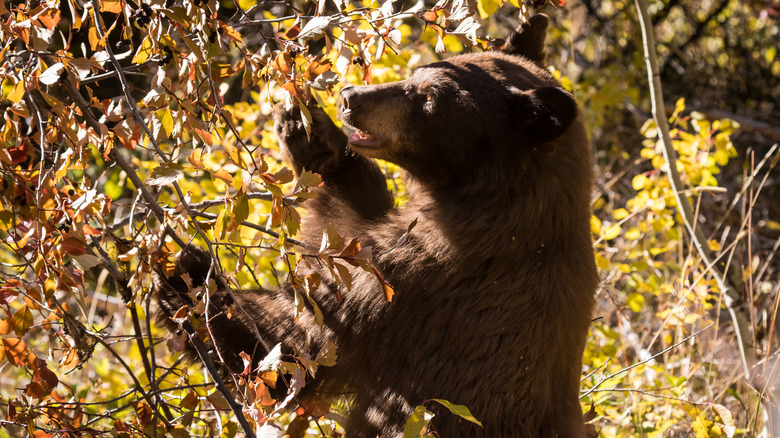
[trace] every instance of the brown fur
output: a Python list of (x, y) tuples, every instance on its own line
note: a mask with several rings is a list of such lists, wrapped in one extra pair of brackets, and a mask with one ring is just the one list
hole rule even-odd
[[(375, 261), (384, 278), (395, 287), (396, 297), (388, 303), (374, 276), (354, 268), (352, 291), (342, 291), (343, 302), (336, 300), (335, 285), (325, 280), (313, 297), (324, 312), (325, 326), (318, 329), (308, 311), (294, 324), (291, 289), (234, 292), (247, 314), (234, 310), (231, 319), (221, 314), (211, 321), (215, 341), (230, 367), (236, 369), (238, 351), (256, 351), (255, 325), (266, 343), (301, 347), (309, 330), (314, 351), (330, 339), (336, 343), (339, 356), (336, 367), (319, 369), (314, 386), (323, 391), (347, 391), (355, 393), (346, 429), (348, 438), (403, 436), (403, 425), (415, 406), (435, 397), (466, 405), (485, 427), (480, 428), (438, 408), (432, 424), (442, 437), (584, 437), (585, 433), (578, 395), (582, 358), (597, 282), (589, 228), (592, 161), (588, 141), (574, 100), (542, 66), (546, 16), (519, 27), (499, 52), (464, 55), (417, 69), (411, 78), (397, 83), (344, 89), (343, 121), (371, 135), (370, 140), (347, 146), (347, 138), (320, 109), (313, 108), (313, 137), (308, 141), (296, 113), (276, 112), (277, 136), (296, 172), (308, 169), (321, 173), (325, 182), (318, 197), (309, 202), (301, 238), (316, 247), (329, 223), (346, 239), (355, 237), (374, 248)], [(381, 173), (370, 158), (386, 158), (408, 171), (409, 202), (395, 209)], [(198, 250), (188, 246), (179, 259), (180, 272), (207, 272), (210, 261)], [(170, 313), (186, 302), (172, 278), (170, 287), (160, 287), (162, 306)], [(402, 245), (397, 242), (415, 218), (418, 222)]]

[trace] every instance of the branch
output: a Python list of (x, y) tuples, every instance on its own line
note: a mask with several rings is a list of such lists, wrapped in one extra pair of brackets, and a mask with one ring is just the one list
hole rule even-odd
[(723, 275), (714, 264), (709, 249), (705, 245), (706, 240), (700, 228), (695, 228), (695, 217), (689, 200), (683, 197), (681, 191), (683, 184), (677, 169), (677, 160), (670, 136), (670, 131), (666, 115), (656, 53), (656, 45), (648, 9), (647, 0), (635, 0), (635, 4), (639, 17), (643, 40), (643, 46), (648, 74), (653, 116), (659, 129), (659, 140), (662, 145), (663, 154), (669, 174), (671, 189), (675, 195), (675, 199), (681, 216), (695, 248), (716, 281), (721, 292), (724, 304), (732, 319), (739, 346), (745, 377), (750, 378), (750, 366), (756, 362), (755, 353), (746, 339), (747, 329), (747, 322), (744, 315), (736, 313), (735, 305), (739, 298), (738, 293), (726, 284)]
[(229, 390), (224, 383), (221, 378), (213, 363), (205, 345), (189, 321), (187, 320), (180, 324), (189, 337), (190, 341), (196, 350), (202, 362), (206, 367), (220, 392), (225, 398), (247, 437), (252, 438), (256, 438), (251, 427), (243, 414), (241, 405), (236, 402)]
[[(246, 221), (242, 221), (240, 225), (248, 227), (264, 233), (279, 239), (280, 235), (273, 231), (259, 225)], [(202, 217), (213, 220), (218, 218), (217, 214), (203, 212), (199, 211), (195, 211), (194, 214), (197, 216)], [(291, 238), (287, 237), (284, 241), (298, 246), (302, 248), (307, 248), (304, 243), (296, 239)]]
[[(693, 338), (713, 326), (716, 323), (712, 322), (707, 326), (697, 331), (680, 341), (654, 355), (640, 362), (633, 364), (603, 378), (591, 388), (578, 397), (581, 399), (589, 395), (597, 390), (597, 388), (610, 379), (616, 376), (624, 373), (632, 369), (649, 362), (675, 348)], [(645, 0), (637, 0), (641, 2)]]

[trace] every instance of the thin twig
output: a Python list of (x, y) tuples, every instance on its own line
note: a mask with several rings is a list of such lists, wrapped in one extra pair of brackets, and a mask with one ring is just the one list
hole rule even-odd
[(713, 326), (715, 323), (713, 322), (671, 346), (648, 358), (620, 370), (608, 376), (604, 377), (597, 383), (580, 396), (580, 398), (586, 397), (595, 391), (597, 388), (610, 379), (620, 374), (622, 374), (632, 369), (649, 362), (684, 343)]

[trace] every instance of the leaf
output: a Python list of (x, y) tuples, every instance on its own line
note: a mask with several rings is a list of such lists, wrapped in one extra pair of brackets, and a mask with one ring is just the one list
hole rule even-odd
[(137, 255), (139, 251), (138, 247), (134, 247), (132, 248), (126, 252), (117, 256), (117, 259), (121, 261), (127, 262), (133, 260), (133, 258)]
[[(476, 0), (454, 0), (450, 9), (450, 13), (448, 18), (452, 21), (460, 21), (466, 18), (472, 16), (476, 12), (477, 8), (477, 4), (482, 4), (482, 1), (477, 2)], [(483, 8), (479, 7), (481, 13)], [(495, 0), (487, 0), (490, 2)]]
[(470, 412), (466, 406), (453, 404), (448, 401), (441, 399), (433, 399), (433, 401), (440, 403), (454, 414), (466, 420), (476, 424), (482, 427), (482, 423), (475, 418)]
[(391, 302), (394, 295), (394, 290), (384, 279), (379, 271), (375, 268), (372, 269), (377, 279), (380, 283), (382, 287), (387, 301)]
[(6, 357), (13, 365), (18, 367), (26, 364), (29, 353), (25, 343), (21, 339), (15, 338), (5, 338), (1, 340), (6, 353)]
[(139, 47), (131, 61), (132, 64), (140, 64), (145, 62), (149, 57), (151, 53), (152, 45), (149, 35), (147, 35), (142, 41)]
[(627, 300), (627, 304), (630, 309), (635, 312), (640, 312), (644, 306), (645, 302), (644, 296), (638, 293), (629, 293)]
[(304, 105), (302, 101), (298, 97), (298, 102), (300, 111), (302, 116), (302, 122), (308, 138), (310, 137), (311, 132), (311, 128), (313, 120), (310, 112), (308, 108)]
[(243, 68), (243, 64), (239, 64), (236, 68), (232, 68), (231, 64), (212, 62), (210, 66), (211, 68), (211, 78), (216, 82), (223, 81), (231, 77), (236, 74), (236, 72)]
[(214, 227), (214, 236), (219, 239), (224, 239), (228, 222), (230, 218), (227, 214), (230, 210), (229, 208), (225, 208), (219, 213), (216, 219)]
[(265, 356), (258, 366), (256, 370), (259, 372), (273, 371), (277, 371), (282, 360), (281, 344), (276, 344), (272, 350)]
[(337, 361), (337, 356), (336, 347), (334, 343), (330, 340), (328, 340), (323, 348), (319, 352), (316, 357), (315, 360), (319, 365), (329, 367), (336, 365)]
[(223, 181), (229, 185), (232, 185), (233, 181), (233, 177), (228, 171), (223, 168), (221, 168), (215, 172), (211, 172), (211, 176), (219, 179)]
[(467, 42), (474, 46), (478, 44), (476, 33), (477, 29), (479, 29), (480, 25), (479, 23), (475, 21), (473, 17), (468, 17), (451, 33), (462, 41)]
[(611, 240), (619, 236), (621, 232), (621, 228), (618, 224), (610, 226), (604, 230), (603, 240)]
[(724, 425), (723, 430), (729, 438), (733, 437), (736, 431), (736, 425), (731, 413), (725, 406), (718, 404), (712, 404), (713, 408), (721, 419)]
[(166, 137), (170, 136), (173, 130), (174, 126), (174, 122), (172, 113), (170, 108), (166, 107), (161, 110), (157, 112), (160, 119), (161, 124), (165, 133)]
[(230, 405), (222, 394), (216, 390), (206, 396), (207, 401), (209, 401), (215, 409), (220, 410), (230, 410)]
[(637, 174), (632, 180), (632, 187), (636, 190), (638, 191), (643, 189), (647, 185), (649, 181), (647, 177), (643, 174)]
[(70, 255), (82, 255), (86, 254), (85, 243), (77, 238), (72, 236), (68, 236), (61, 242), (60, 246), (61, 250)]
[(307, 24), (306, 24), (298, 35), (298, 39), (304, 41), (312, 39), (318, 39), (322, 37), (325, 31), (330, 23), (330, 18), (326, 16), (313, 17)]
[(20, 102), (24, 94), (25, 90), (24, 81), (20, 79), (14, 86), (13, 90), (12, 90), (7, 97), (12, 103), (16, 103)]
[(352, 287), (352, 277), (350, 272), (348, 268), (343, 265), (338, 263), (334, 263), (335, 268), (338, 272), (338, 274), (348, 291), (350, 291)]
[(280, 72), (285, 75), (291, 72), (292, 59), (288, 53), (284, 52), (280, 52), (275, 59), (269, 63), (269, 65)]
[(280, 438), (284, 436), (284, 431), (278, 426), (271, 422), (267, 422), (257, 429), (256, 438)]
[(51, 85), (59, 81), (61, 72), (64, 70), (64, 64), (59, 62), (54, 64), (48, 68), (40, 75), (39, 80), (42, 83), (46, 85)]
[(56, 27), (60, 20), (61, 14), (59, 9), (51, 8), (42, 13), (38, 15), (38, 19), (48, 30), (52, 30)]
[(483, 20), (488, 18), (498, 10), (499, 4), (499, 0), (478, 0), (478, 8), (480, 16)]
[(708, 430), (708, 425), (709, 421), (706, 420), (704, 416), (705, 414), (703, 412), (698, 415), (696, 419), (693, 423), (693, 429), (695, 434), (695, 438), (710, 438)]
[(122, 12), (122, 2), (119, 0), (101, 0), (99, 4), (100, 4), (100, 9), (101, 11), (119, 14)]
[(199, 149), (195, 149), (188, 157), (188, 161), (195, 167), (202, 170), (207, 169), (202, 161), (202, 151)]
[(416, 407), (404, 426), (404, 430), (403, 434), (404, 438), (415, 438), (422, 437), (426, 430), (434, 414), (426, 409), (424, 406), (421, 405)]
[(178, 180), (182, 173), (184, 168), (179, 164), (171, 162), (167, 162), (160, 165), (152, 170), (151, 174), (146, 178), (145, 182), (150, 185), (161, 186), (170, 184)]
[(31, 311), (26, 305), (22, 305), (14, 314), (11, 320), (11, 324), (16, 335), (20, 337), (26, 333), (28, 329), (32, 326), (33, 322), (33, 316)]

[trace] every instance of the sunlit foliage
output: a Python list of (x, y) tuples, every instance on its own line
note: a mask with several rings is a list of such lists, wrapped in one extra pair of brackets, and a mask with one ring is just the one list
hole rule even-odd
[[(297, 286), (299, 312), (321, 279), (297, 274), (298, 264), (324, 263), (346, 292), (351, 287), (347, 263), (373, 272), (370, 254), (361, 244), (327, 232), (320, 248), (303, 248), (296, 239), (302, 212), (321, 178), (308, 172), (296, 181), (281, 160), (270, 117), (274, 105), (297, 106), (305, 123), (311, 119), (302, 102), (318, 101), (335, 120), (338, 91), (347, 84), (388, 82), (406, 78), (415, 67), (455, 53), (492, 49), (534, 7), (553, 16), (549, 41), (551, 70), (579, 100), (595, 146), (599, 174), (591, 224), (602, 281), (597, 312), (584, 360), (582, 410), (603, 436), (668, 436), (674, 432), (703, 437), (770, 435), (779, 430), (775, 404), (778, 271), (780, 227), (775, 168), (780, 156), (770, 143), (772, 128), (754, 122), (756, 156), (734, 137), (757, 114), (777, 114), (780, 62), (777, 56), (778, 10), (762, 3), (656, 1), (652, 4), (670, 107), (677, 166), (719, 266), (745, 301), (737, 309), (749, 322), (747, 352), (740, 350), (720, 289), (692, 246), (676, 207), (654, 125), (647, 113), (646, 86), (633, 4), (619, 1), (596, 2), (469, 0), (412, 3), (399, 1), (93, 0), (12, 1), (0, 3), (1, 115), (0, 133), (0, 435), (75, 436), (108, 433), (119, 436), (234, 436), (243, 433), (237, 416), (204, 367), (181, 362), (186, 333), (167, 338), (154, 322), (153, 269), (168, 269), (181, 245), (191, 240), (219, 257), (210, 291), (222, 280), (236, 287), (272, 286), (287, 281)], [(340, 436), (340, 423), (349, 412), (349, 400), (302, 400), (296, 397), (306, 378), (337, 361), (337, 345), (313, 355), (283, 356), (273, 348), (259, 368), (226, 379), (251, 429), (263, 436)], [(421, 405), (407, 423), (407, 436), (425, 436), (431, 413)], [(181, 310), (176, 319), (193, 323), (199, 337), (209, 337), (198, 306)], [(397, 167), (383, 162), (390, 188), (403, 203), (405, 190)], [(469, 408), (429, 397), (470, 422)], [(288, 384), (280, 398), (272, 384), (281, 374)], [(384, 284), (387, 298), (392, 299), (392, 285)]]

